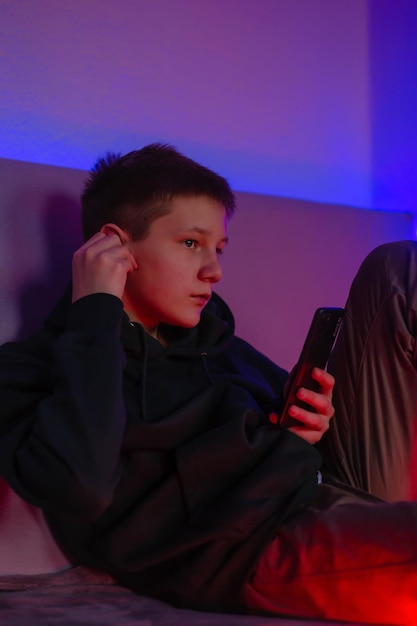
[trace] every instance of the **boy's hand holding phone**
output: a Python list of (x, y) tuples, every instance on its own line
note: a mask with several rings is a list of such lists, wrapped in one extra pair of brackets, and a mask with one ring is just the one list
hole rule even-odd
[(287, 429), (313, 444), (317, 443), (328, 429), (330, 421), (334, 414), (334, 408), (332, 404), (332, 394), (335, 380), (325, 369), (343, 320), (343, 309), (337, 308), (321, 308), (316, 311), (306, 339), (298, 362), (290, 376), (285, 397), (285, 404), (280, 416), (274, 414), (270, 414), (270, 420), (283, 428)]
[(315, 367), (312, 371), (312, 379), (318, 383), (320, 387), (320, 391), (313, 391), (307, 388), (301, 387), (297, 390), (296, 395), (297, 399), (302, 401), (303, 407), (296, 404), (289, 405), (288, 414), (293, 425), (286, 427), (292, 432), (313, 445), (317, 443), (322, 437), (329, 427), (330, 421), (334, 415), (334, 408), (332, 402), (332, 394), (335, 381), (334, 377), (324, 370)]

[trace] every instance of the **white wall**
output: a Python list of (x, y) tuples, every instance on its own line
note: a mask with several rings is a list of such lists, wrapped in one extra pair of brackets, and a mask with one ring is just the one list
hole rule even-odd
[(224, 278), (216, 290), (225, 297), (236, 313), (238, 334), (248, 339), (262, 351), (284, 367), (290, 368), (295, 364), (315, 308), (323, 306), (344, 306), (352, 280), (364, 257), (375, 247), (384, 242), (412, 238), (416, 228), (410, 215), (392, 212), (363, 211), (359, 209), (250, 194), (238, 194), (239, 210), (230, 223), (230, 243), (223, 257)]
[(54, 300), (58, 297), (71, 274), (71, 260), (73, 249), (81, 243), (81, 230), (79, 224), (79, 199), (86, 173), (78, 170), (33, 164), (5, 159), (0, 159), (0, 254), (0, 344), (8, 339), (37, 328)]

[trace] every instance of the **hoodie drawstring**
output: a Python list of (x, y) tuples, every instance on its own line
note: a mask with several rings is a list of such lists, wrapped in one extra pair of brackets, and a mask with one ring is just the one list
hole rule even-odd
[(206, 352), (201, 352), (200, 355), (202, 362), (204, 371), (208, 380), (211, 384), (214, 384), (214, 379), (209, 370), (207, 356), (208, 358), (208, 353)]

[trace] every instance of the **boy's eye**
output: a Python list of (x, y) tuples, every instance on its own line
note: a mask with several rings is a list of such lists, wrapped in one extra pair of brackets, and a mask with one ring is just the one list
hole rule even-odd
[(184, 240), (184, 242), (183, 242), (186, 247), (191, 249), (195, 247), (197, 243), (196, 240), (190, 239), (186, 239), (188, 240)]

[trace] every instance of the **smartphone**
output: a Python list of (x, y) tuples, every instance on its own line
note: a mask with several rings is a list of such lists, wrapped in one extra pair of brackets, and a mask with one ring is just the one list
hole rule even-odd
[(325, 369), (342, 324), (344, 309), (340, 308), (318, 308), (315, 313), (297, 364), (292, 376), (278, 423), (282, 427), (287, 427), (297, 423), (295, 419), (288, 415), (288, 408), (294, 404), (311, 411), (315, 411), (311, 406), (296, 398), (297, 390), (301, 387), (319, 391), (321, 386), (312, 378), (311, 373), (314, 367)]

